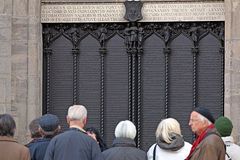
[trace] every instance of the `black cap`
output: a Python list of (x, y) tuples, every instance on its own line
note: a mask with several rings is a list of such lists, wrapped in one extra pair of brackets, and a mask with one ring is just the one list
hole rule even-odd
[(193, 111), (197, 112), (206, 118), (213, 123), (215, 122), (215, 120), (213, 116), (209, 110), (209, 109), (202, 107), (196, 107)]
[(50, 132), (56, 130), (60, 124), (59, 118), (55, 115), (51, 114), (46, 114), (41, 117), (40, 118), (39, 124), (42, 129), (47, 132)]

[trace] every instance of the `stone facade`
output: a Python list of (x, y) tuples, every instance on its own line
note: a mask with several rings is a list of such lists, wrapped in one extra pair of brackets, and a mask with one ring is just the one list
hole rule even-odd
[(41, 34), (40, 11), (40, 0), (0, 0), (0, 66), (0, 84), (1, 88), (0, 99), (0, 113), (9, 113), (13, 115), (16, 121), (17, 125), (16, 137), (20, 142), (27, 142), (27, 128), (29, 122), (35, 117), (41, 115), (41, 59), (42, 55), (41, 48)]
[[(16, 137), (20, 142), (25, 143), (28, 141), (27, 127), (30, 121), (34, 118), (41, 115), (42, 111), (41, 103), (42, 103), (42, 53), (42, 32), (40, 18), (40, 13), (41, 3), (52, 2), (124, 2), (124, 0), (93, 0), (89, 1), (83, 0), (33, 0), (29, 1), (25, 0), (0, 0), (0, 82), (1, 91), (0, 94), (0, 113), (9, 113), (13, 115), (17, 123), (17, 130)], [(225, 0), (225, 82), (225, 115), (231, 118), (234, 124), (234, 128), (233, 135), (236, 142), (240, 142), (240, 106), (239, 108), (240, 100), (240, 22), (240, 0)], [(179, 0), (177, 2), (197, 1), (208, 1), (206, 0)], [(165, 0), (154, 0), (157, 1), (167, 1)], [(177, 0), (167, 0), (172, 2)], [(210, 0), (213, 1), (222, 1), (220, 0)]]

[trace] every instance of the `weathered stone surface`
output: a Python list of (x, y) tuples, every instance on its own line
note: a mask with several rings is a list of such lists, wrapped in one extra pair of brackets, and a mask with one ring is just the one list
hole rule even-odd
[(28, 8), (29, 8), (28, 15), (31, 16), (39, 16), (41, 6), (40, 8), (40, 4), (39, 6), (41, 0), (31, 0), (27, 3), (29, 3)]
[(4, 12), (4, 0), (0, 0), (0, 14), (3, 14)]
[(240, 22), (239, 18), (240, 14), (239, 8), (240, 2), (239, 0), (229, 0), (225, 1), (225, 20), (226, 18), (225, 25), (226, 23), (225, 30), (225, 52), (226, 50), (225, 57), (225, 111), (225, 115), (231, 119), (233, 123), (234, 128), (232, 134), (234, 138), (237, 143), (240, 143), (240, 119), (239, 121), (240, 110), (239, 106), (240, 100), (240, 90), (239, 85), (240, 85), (239, 81), (240, 77), (240, 68), (239, 64), (240, 60), (240, 50), (239, 46), (240, 34), (239, 35), (240, 30), (239, 26)]
[(2, 0), (0, 1), (4, 1), (4, 14), (11, 15), (12, 15), (13, 8), (12, 4), (13, 6), (13, 0)]
[(11, 39), (11, 17), (6, 15), (2, 15), (1, 17), (0, 15), (0, 41), (10, 41)]
[(29, 15), (28, 14), (28, 0), (13, 0), (13, 16), (21, 17)]
[[(0, 39), (0, 45), (1, 43), (0, 48), (0, 52), (1, 50), (0, 54), (0, 58), (3, 56), (10, 56), (11, 54), (11, 46), (10, 42), (12, 41), (1, 41)], [(0, 37), (1, 39), (1, 35)]]
[(0, 57), (0, 74), (7, 74), (11, 73), (11, 65), (10, 58), (8, 57)]
[(12, 40), (16, 40), (27, 41), (28, 39), (28, 18), (26, 17), (22, 17), (24, 18), (13, 18), (12, 23)]
[(30, 18), (29, 16), (28, 26), (28, 30), (29, 36), (28, 41), (31, 43), (38, 43), (40, 46), (39, 42), (41, 41), (41, 28), (40, 17), (32, 16)]

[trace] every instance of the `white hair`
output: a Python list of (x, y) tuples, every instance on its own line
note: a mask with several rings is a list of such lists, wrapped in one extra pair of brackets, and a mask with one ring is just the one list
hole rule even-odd
[(86, 106), (80, 105), (72, 105), (74, 106), (70, 106), (68, 110), (68, 115), (67, 115), (69, 119), (74, 120), (78, 120), (82, 121), (83, 119), (87, 117), (87, 111), (85, 107)]
[(120, 137), (134, 139), (136, 135), (136, 128), (134, 124), (130, 121), (128, 120), (124, 120), (126, 121), (120, 121), (116, 127), (115, 130), (115, 137)]
[(173, 133), (180, 135), (181, 135), (181, 131), (179, 122), (176, 119), (172, 118), (169, 118), (162, 120), (159, 124), (156, 130), (156, 137), (158, 140), (160, 136), (162, 140), (163, 139), (166, 143), (171, 143), (172, 139), (170, 134)]
[(199, 113), (197, 112), (199, 114), (197, 114), (200, 121), (203, 122), (207, 122), (208, 125), (211, 125), (213, 123), (205, 117)]

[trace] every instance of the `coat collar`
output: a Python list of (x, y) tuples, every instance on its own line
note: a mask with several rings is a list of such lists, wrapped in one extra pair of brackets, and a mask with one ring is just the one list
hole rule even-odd
[(136, 145), (135, 141), (129, 138), (122, 138), (118, 137), (120, 138), (115, 138), (114, 142), (113, 140), (113, 145), (111, 146), (116, 147), (136, 147)]
[(233, 144), (234, 141), (232, 136), (228, 136), (226, 137), (222, 137), (222, 140), (225, 142), (232, 142)]
[(0, 136), (0, 141), (5, 141), (12, 142), (16, 142), (17, 144), (17, 141), (12, 137), (4, 136)]

